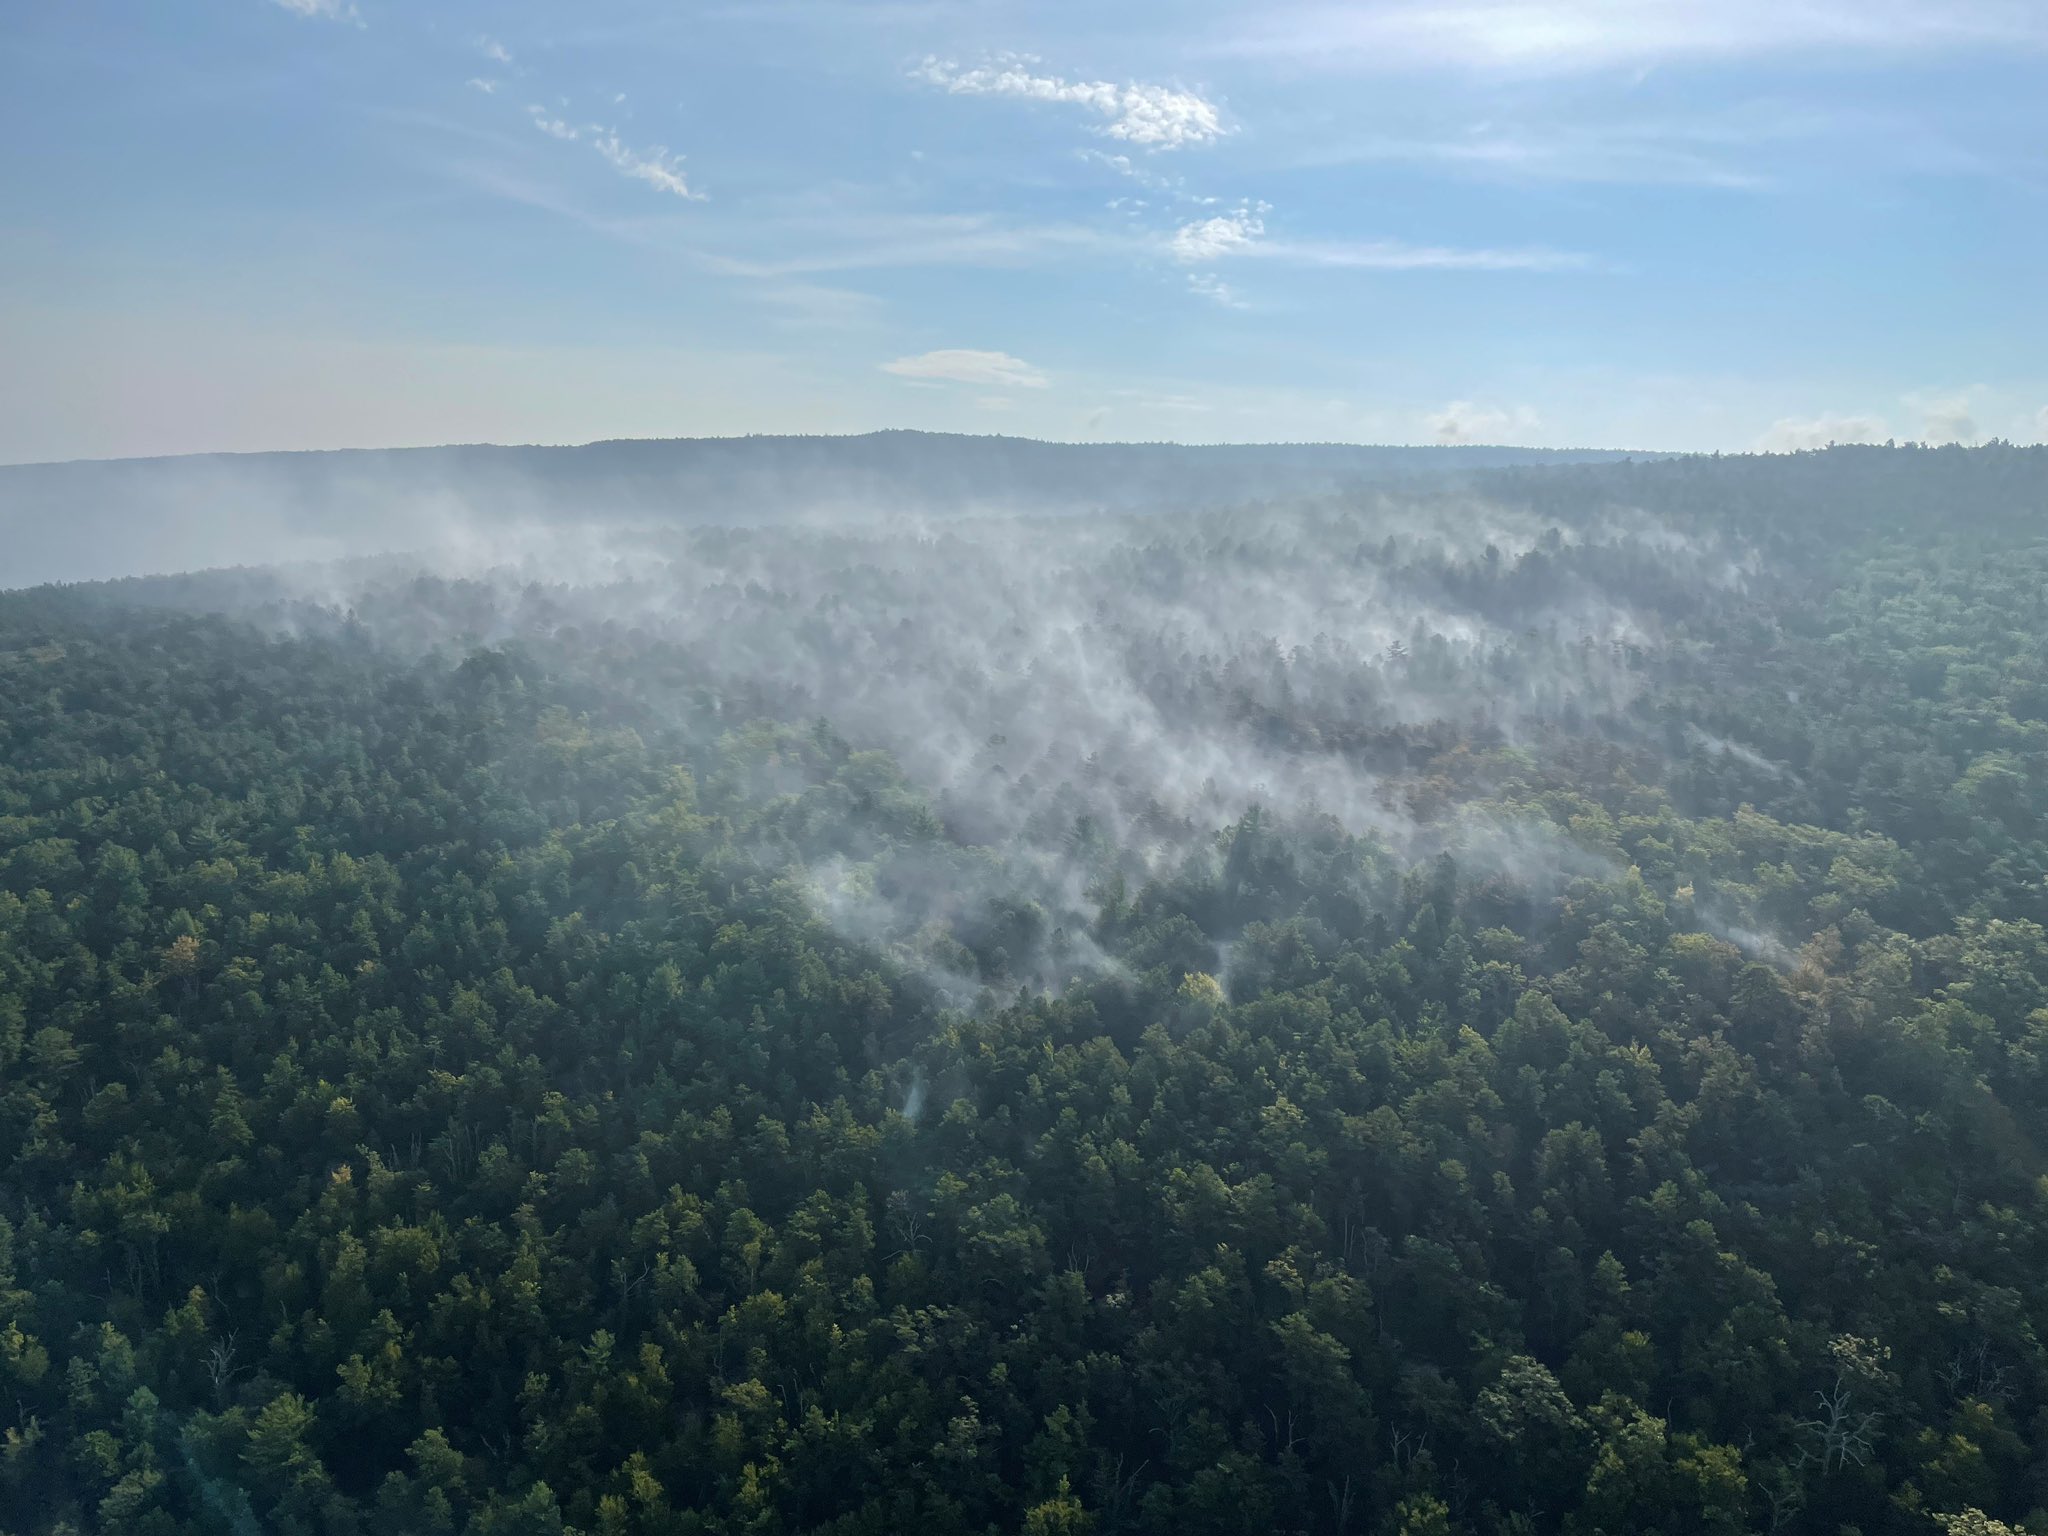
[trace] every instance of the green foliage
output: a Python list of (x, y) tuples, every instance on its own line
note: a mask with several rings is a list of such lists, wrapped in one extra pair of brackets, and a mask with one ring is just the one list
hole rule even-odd
[[(653, 679), (675, 660), (614, 632), (408, 658), (346, 626), (294, 636), (78, 592), (0, 598), (0, 1528), (15, 1532), (1055, 1533), (2004, 1532), (2048, 1501), (2048, 656), (2042, 645), (2048, 550), (2000, 517), (1972, 536), (1793, 545), (1803, 579), (1771, 609), (1702, 612), (1625, 723), (1518, 744), (1417, 734), (1393, 789), (1442, 825), (1535, 827), (1581, 877), (1395, 855), (1322, 819), (1251, 813), (1174, 869), (1134, 875), (1100, 826), (1075, 826), (1063, 846), (1104, 866), (1093, 932), (1067, 933), (1023, 890), (958, 905), (902, 941), (831, 921), (834, 900), (994, 868), (883, 758), (811, 722), (736, 719), (706, 685)], [(1086, 942), (1105, 957), (1056, 988), (1028, 983)], [(1668, 465), (1662, 492), (1682, 511), (1702, 470)], [(1766, 765), (1684, 737), (1690, 720)]]

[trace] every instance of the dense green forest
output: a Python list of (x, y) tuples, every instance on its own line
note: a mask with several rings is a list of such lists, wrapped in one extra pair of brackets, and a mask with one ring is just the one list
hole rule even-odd
[(418, 571), (400, 560), (0, 593), (0, 1531), (45, 1533), (1097, 1533), (2048, 1533), (2048, 451), (1992, 447), (1506, 469), (1476, 482), (1176, 517), (587, 537), (510, 566)]

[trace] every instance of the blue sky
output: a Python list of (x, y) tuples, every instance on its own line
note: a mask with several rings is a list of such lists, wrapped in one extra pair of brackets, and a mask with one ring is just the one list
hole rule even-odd
[(1731, 450), (1863, 438), (2048, 438), (2048, 0), (1378, 0), (1079, 4), (1064, 0), (179, 0), (72, 0), (0, 10), (0, 462), (211, 450), (920, 427), (1078, 439), (1445, 441)]

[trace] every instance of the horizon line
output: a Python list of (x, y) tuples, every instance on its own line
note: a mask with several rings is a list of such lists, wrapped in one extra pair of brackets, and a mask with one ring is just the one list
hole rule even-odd
[(1724, 450), (1677, 450), (1642, 447), (1550, 446), (1504, 443), (1369, 442), (1334, 439), (1281, 439), (1192, 442), (1174, 439), (1083, 439), (1039, 437), (1001, 433), (973, 433), (910, 427), (885, 427), (862, 431), (832, 432), (769, 431), (691, 436), (609, 437), (575, 441), (500, 442), (487, 440), (397, 445), (348, 445), (304, 448), (196, 449), (165, 453), (88, 456), (61, 459), (0, 461), (0, 470), (93, 465), (142, 464), (207, 459), (450, 452), (476, 449), (564, 451), (630, 445), (738, 443), (763, 440), (848, 442), (898, 436), (1083, 449), (1150, 448), (1193, 452), (1241, 449), (1336, 449), (1457, 454), (1506, 452), (1548, 455), (1596, 454), (1614, 457), (1642, 456), (1662, 459), (1707, 456)]
[(565, 452), (611, 447), (787, 441), (854, 442), (890, 436), (1089, 450), (1166, 449), (1192, 453), (1238, 450), (1320, 449), (1460, 455), (1487, 453), (1512, 453), (1545, 456), (1599, 455), (1605, 458), (1640, 458), (1661, 461), (1695, 458), (1781, 458), (1846, 449), (1922, 450), (2048, 447), (1992, 437), (1975, 443), (1938, 443), (1906, 438), (1828, 443), (1809, 448), (1770, 450), (1752, 448), (1666, 449), (1646, 447), (1559, 446), (1504, 443), (1367, 442), (1336, 439), (1279, 439), (1194, 442), (1172, 439), (1089, 439), (1049, 438), (1000, 433), (971, 433), (911, 427), (887, 427), (855, 432), (750, 432), (698, 436), (612, 437), (573, 441), (504, 442), (485, 440), (418, 444), (356, 445), (298, 448), (200, 449), (164, 453), (0, 461), (0, 471), (173, 463), (199, 459), (304, 458), (323, 456), (445, 453), (479, 450)]

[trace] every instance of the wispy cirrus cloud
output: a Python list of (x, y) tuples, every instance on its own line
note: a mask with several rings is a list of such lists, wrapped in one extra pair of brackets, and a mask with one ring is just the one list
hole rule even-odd
[(1018, 387), (1040, 389), (1047, 387), (1050, 381), (1041, 370), (1003, 351), (965, 349), (940, 349), (879, 364), (883, 372), (914, 380), (951, 382), (984, 387)]
[(746, 277), (784, 278), (853, 270), (949, 266), (1006, 268), (1125, 249), (1143, 250), (1139, 242), (1119, 239), (1083, 223), (1022, 223), (986, 213), (929, 214), (895, 213), (771, 224), (753, 232), (758, 240), (776, 244), (792, 254), (713, 257), (719, 270)]
[(1420, 164), (1474, 177), (1506, 181), (1703, 187), (1739, 191), (1757, 190), (1770, 185), (1770, 175), (1730, 163), (1722, 146), (1625, 125), (1598, 130), (1504, 128), (1483, 124), (1436, 138), (1380, 136), (1315, 147), (1302, 157), (1302, 164)]
[(1164, 393), (1143, 389), (1120, 388), (1109, 391), (1112, 396), (1140, 410), (1196, 414), (1207, 414), (1215, 408), (1211, 403), (1199, 396), (1185, 393)]
[(1166, 241), (1171, 256), (1185, 264), (1203, 264), (1227, 259), (1258, 258), (1305, 266), (1391, 271), (1418, 270), (1556, 272), (1594, 269), (1600, 264), (1582, 253), (1535, 248), (1472, 248), (1422, 245), (1393, 240), (1351, 241), (1274, 240), (1266, 238), (1265, 214), (1271, 211), (1269, 205), (1258, 204), (1181, 225)]
[(1171, 150), (1214, 141), (1226, 132), (1218, 106), (1195, 92), (1154, 84), (1073, 81), (1033, 72), (1038, 59), (1022, 56), (1007, 56), (989, 64), (966, 68), (954, 61), (928, 57), (912, 73), (914, 77), (956, 95), (982, 95), (1084, 106), (1107, 120), (1100, 131), (1110, 137), (1150, 149)]
[[(806, 280), (826, 274), (945, 267), (1006, 269), (1042, 262), (1156, 254), (1141, 238), (1113, 236), (1086, 224), (1017, 222), (993, 213), (930, 214), (890, 210), (850, 213), (844, 210), (762, 216), (758, 199), (743, 216), (735, 207), (718, 226), (699, 226), (695, 219), (626, 216), (593, 206), (546, 180), (511, 173), (486, 157), (467, 156), (445, 163), (443, 170), (474, 191), (563, 219), (609, 241), (687, 261), (706, 273), (768, 284), (762, 294), (827, 293)], [(500, 135), (427, 114), (392, 114), (392, 120), (497, 151), (510, 152), (513, 142)], [(533, 109), (534, 121), (552, 136), (580, 142), (586, 130)], [(848, 294), (840, 318), (869, 302)]]
[(1253, 254), (1310, 266), (1386, 271), (1448, 271), (1554, 273), (1601, 270), (1604, 264), (1588, 254), (1542, 248), (1474, 248), (1421, 245), (1392, 240), (1356, 242), (1302, 241), (1261, 243), (1248, 248)]
[(1188, 290), (1227, 309), (1245, 309), (1250, 307), (1239, 295), (1237, 291), (1215, 274), (1206, 272), (1188, 274)]
[(529, 117), (539, 131), (562, 142), (588, 142), (606, 162), (625, 177), (643, 182), (657, 190), (690, 201), (707, 201), (706, 195), (690, 188), (682, 166), (682, 159), (659, 145), (640, 151), (625, 144), (614, 130), (594, 124), (575, 125), (535, 105), (528, 107)]
[(297, 15), (310, 19), (321, 19), (351, 23), (359, 27), (364, 25), (359, 12), (351, 0), (273, 0), (274, 4)]
[[(557, 188), (511, 174), (486, 161), (467, 158), (443, 163), (441, 170), (474, 191), (563, 220), (603, 239), (677, 260), (709, 275), (748, 282), (747, 298), (762, 308), (772, 325), (810, 335), (867, 329), (878, 323), (886, 306), (880, 298), (864, 292), (807, 281), (797, 273), (816, 269), (800, 261), (785, 267), (770, 261), (750, 261), (703, 250), (697, 220), (686, 216), (653, 218), (599, 212)], [(429, 116), (402, 114), (395, 119), (500, 150), (513, 147), (503, 136)]]
[(1221, 202), (1220, 198), (1191, 190), (1183, 177), (1163, 175), (1123, 153), (1111, 153), (1091, 148), (1077, 150), (1077, 157), (1082, 163), (1107, 169), (1168, 200), (1190, 205), (1213, 206)]
[(1521, 73), (1555, 73), (1642, 68), (1666, 63), (1730, 61), (1771, 56), (1915, 55), (1931, 51), (2048, 46), (2048, 10), (2030, 0), (1386, 0), (1370, 5), (1316, 2), (1274, 7), (1218, 42), (1218, 51), (1361, 72), (1392, 73), (1422, 68), (1464, 68)]
[(659, 191), (691, 201), (707, 201), (706, 195), (695, 191), (689, 186), (682, 167), (682, 157), (674, 155), (661, 145), (642, 151), (626, 146), (613, 131), (593, 139), (593, 145), (601, 156), (624, 176), (644, 183)]
[(580, 142), (585, 130), (562, 119), (551, 116), (544, 109), (536, 105), (528, 108), (529, 115), (537, 129), (551, 137), (567, 142)]
[[(1899, 104), (1862, 99), (1819, 102), (1785, 89), (1759, 90), (1725, 102), (1644, 111), (1631, 82), (1618, 93), (1534, 88), (1519, 92), (1514, 114), (1493, 117), (1494, 98), (1468, 102), (1459, 115), (1414, 113), (1377, 131), (1327, 116), (1299, 126), (1284, 154), (1286, 165), (1304, 170), (1356, 165), (1418, 166), (1470, 181), (1696, 188), (1737, 192), (1769, 191), (1798, 181), (1834, 184), (1858, 175), (2010, 178), (2018, 169), (2015, 137), (1983, 138), (1985, 124), (1953, 113), (1931, 119)], [(1464, 93), (1447, 88), (1445, 98), (1458, 101)]]
[(794, 281), (761, 283), (754, 290), (755, 300), (773, 312), (778, 325), (813, 334), (822, 331), (850, 331), (872, 327), (878, 321), (885, 306), (883, 301), (871, 294), (833, 286)]

